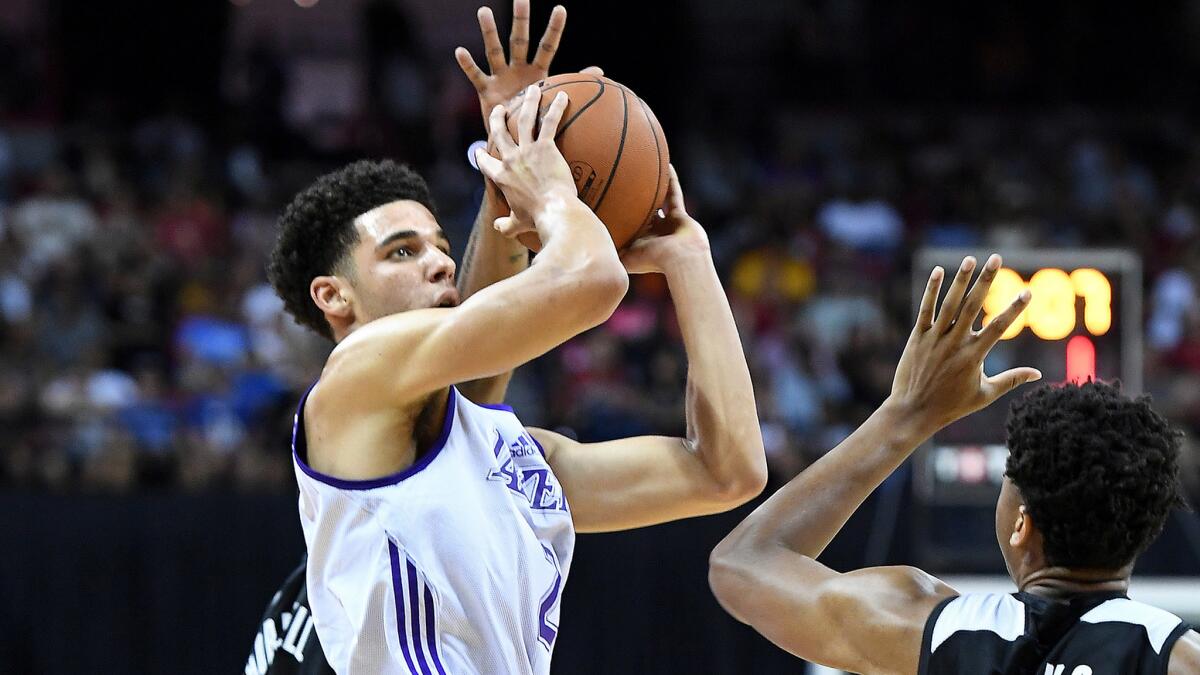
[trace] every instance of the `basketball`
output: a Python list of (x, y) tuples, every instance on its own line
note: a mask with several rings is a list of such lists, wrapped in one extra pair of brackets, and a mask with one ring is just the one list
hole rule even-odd
[[(606, 77), (573, 73), (548, 77), (540, 83), (542, 93), (540, 119), (559, 90), (570, 97), (555, 139), (572, 172), (580, 199), (592, 209), (608, 229), (616, 246), (620, 249), (637, 237), (661, 204), (667, 192), (669, 152), (661, 126), (649, 106), (627, 87)], [(533, 251), (539, 251), (542, 243), (535, 232), (520, 234), (520, 241)], [(510, 104), (509, 131), (516, 137), (516, 109)]]

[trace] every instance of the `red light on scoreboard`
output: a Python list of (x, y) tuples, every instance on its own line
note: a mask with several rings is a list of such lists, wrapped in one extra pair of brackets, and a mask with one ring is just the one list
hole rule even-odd
[(1066, 381), (1079, 384), (1096, 378), (1096, 355), (1095, 346), (1089, 337), (1082, 335), (1076, 335), (1069, 340), (1066, 349)]

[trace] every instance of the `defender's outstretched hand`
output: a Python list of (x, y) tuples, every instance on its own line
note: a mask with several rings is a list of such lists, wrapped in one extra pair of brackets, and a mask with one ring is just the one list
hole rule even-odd
[(710, 256), (709, 240), (702, 226), (686, 212), (683, 194), (675, 168), (670, 164), (669, 169), (670, 176), (668, 190), (662, 209), (663, 215), (655, 215), (646, 229), (646, 233), (634, 239), (621, 254), (621, 259), (629, 274), (663, 272), (666, 264), (680, 256), (693, 255)]
[[(560, 5), (553, 8), (548, 24), (532, 61), (528, 61), (530, 9), (529, 0), (513, 0), (513, 21), (509, 41), (509, 56), (506, 62), (493, 11), (487, 7), (481, 7), (477, 13), (490, 74), (485, 73), (476, 63), (468, 50), (463, 47), (456, 48), (455, 57), (460, 67), (477, 91), (486, 128), (491, 110), (497, 105), (507, 103), (527, 86), (547, 77), (566, 23), (566, 9)], [(602, 75), (603, 71), (596, 66), (580, 71), (586, 74)]]
[(1034, 368), (1020, 367), (989, 377), (981, 369), (984, 359), (1008, 327), (1026, 307), (1030, 299), (1029, 290), (1024, 291), (999, 315), (980, 331), (972, 329), (991, 285), (1002, 264), (1000, 256), (992, 254), (969, 292), (968, 287), (977, 262), (971, 256), (964, 259), (935, 318), (935, 308), (943, 277), (942, 267), (934, 267), (922, 300), (915, 325), (897, 367), (890, 399), (934, 430), (985, 407), (1016, 386), (1041, 379), (1041, 373)]
[(569, 168), (554, 140), (555, 135), (568, 101), (566, 93), (558, 92), (544, 115), (537, 138), (533, 135), (541, 94), (537, 85), (530, 85), (526, 90), (517, 113), (517, 139), (513, 139), (505, 125), (505, 107), (499, 104), (492, 110), (489, 120), (491, 135), (499, 160), (481, 149), (476, 151), (476, 161), (481, 171), (499, 186), (513, 210), (514, 215), (496, 219), (495, 228), (510, 238), (526, 231), (531, 231), (544, 210), (578, 200), (575, 185)]

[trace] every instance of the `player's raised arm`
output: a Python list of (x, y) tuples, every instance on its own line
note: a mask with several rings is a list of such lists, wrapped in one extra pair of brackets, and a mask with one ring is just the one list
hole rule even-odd
[(344, 394), (373, 399), (379, 405), (404, 405), (451, 384), (500, 374), (538, 356), (576, 334), (605, 321), (627, 290), (628, 280), (606, 228), (578, 198), (569, 168), (552, 139), (566, 105), (566, 94), (557, 95), (545, 114), (539, 136), (532, 135), (541, 92), (534, 85), (527, 89), (518, 113), (518, 139), (514, 140), (505, 127), (505, 110), (497, 105), (489, 120), (499, 159), (480, 151), (477, 160), (482, 171), (504, 191), (511, 207), (520, 217), (501, 217), (494, 224), (506, 237), (534, 227), (546, 246), (530, 269), (480, 290), (456, 307), (413, 310), (375, 320), (356, 329), (333, 350), (322, 377), (322, 386), (341, 382)]
[(963, 262), (935, 319), (935, 307), (943, 273), (939, 267), (932, 272), (913, 330), (898, 365), (890, 397), (860, 428), (760, 506), (715, 548), (710, 559), (710, 583), (717, 598), (728, 611), (789, 652), (808, 660), (859, 673), (916, 673), (924, 624), (935, 604), (955, 591), (918, 569), (901, 567), (869, 568), (841, 574), (815, 560), (869, 494), (908, 457), (915, 448), (939, 428), (984, 407), (1014, 387), (1041, 377), (1033, 368), (1017, 368), (989, 378), (982, 372), (982, 360), (1030, 300), (1025, 290), (1006, 311), (977, 333), (972, 327), (1001, 261), (992, 255), (971, 291), (966, 291), (976, 263), (970, 257)]
[[(486, 129), (490, 112), (495, 106), (508, 102), (529, 85), (546, 78), (566, 24), (566, 9), (559, 5), (553, 9), (546, 29), (532, 60), (528, 59), (530, 10), (529, 0), (514, 0), (507, 61), (492, 9), (481, 6), (477, 14), (489, 72), (485, 73), (476, 63), (466, 48), (458, 47), (455, 51), (456, 60), (478, 95)], [(495, 219), (509, 214), (509, 208), (499, 188), (485, 176), (482, 202), (463, 255), (463, 262), (456, 276), (461, 298), (466, 299), (479, 290), (526, 269), (529, 262), (529, 252), (522, 244), (499, 233), (493, 226)], [(458, 384), (459, 391), (477, 403), (496, 403), (502, 401), (512, 372), (507, 371), (495, 376)], [(602, 74), (597, 67), (583, 71)]]
[(752, 385), (733, 317), (712, 260), (707, 237), (700, 225), (686, 213), (677, 175), (672, 167), (664, 218), (656, 223), (651, 235), (635, 241), (622, 257), (630, 273), (664, 273), (676, 307), (689, 364), (686, 402), (687, 438), (639, 437), (597, 444), (581, 444), (545, 430), (532, 430), (545, 449), (570, 503), (577, 531), (598, 531), (624, 529), (728, 510), (760, 493), (766, 481), (766, 464)]

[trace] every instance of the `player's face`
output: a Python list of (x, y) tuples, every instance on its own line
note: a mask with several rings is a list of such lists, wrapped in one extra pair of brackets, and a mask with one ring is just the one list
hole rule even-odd
[(455, 264), (449, 255), (450, 247), (446, 236), (428, 209), (414, 200), (398, 200), (376, 208), (356, 218), (354, 223), (360, 239), (353, 249), (355, 309), (356, 320), (364, 323), (384, 316), (415, 309), (458, 305), (459, 297), (455, 284)]
[(1020, 571), (1016, 567), (1021, 555), (1016, 552), (1011, 543), (1011, 539), (1021, 503), (1020, 496), (1015, 486), (1008, 478), (1004, 476), (996, 508), (995, 521), (996, 536), (1010, 576), (1016, 579)]

